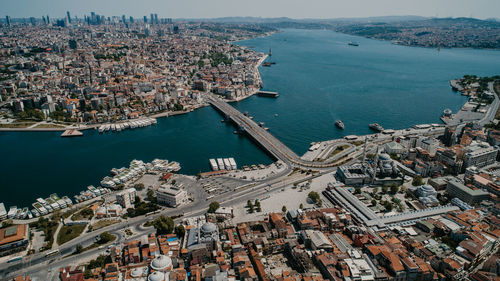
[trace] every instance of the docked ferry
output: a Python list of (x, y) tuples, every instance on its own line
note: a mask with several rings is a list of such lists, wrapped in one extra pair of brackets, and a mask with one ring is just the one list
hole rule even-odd
[(381, 132), (385, 129), (382, 126), (377, 123), (373, 123), (369, 125), (369, 128), (373, 130), (379, 132)]

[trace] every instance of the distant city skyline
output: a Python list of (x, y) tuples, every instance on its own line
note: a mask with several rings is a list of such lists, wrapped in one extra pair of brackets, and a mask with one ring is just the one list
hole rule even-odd
[(175, 1), (167, 0), (147, 0), (143, 1), (127, 0), (88, 0), (84, 1), (70, 0), (19, 0), (17, 1), (6, 1), (2, 4), (3, 16), (8, 15), (13, 18), (50, 16), (56, 18), (63, 18), (68, 10), (72, 16), (82, 17), (92, 11), (107, 16), (120, 16), (124, 14), (138, 18), (151, 13), (157, 13), (159, 17), (180, 18), (207, 18), (230, 17), (242, 17), (246, 16), (270, 18), (274, 17), (307, 18), (346, 18), (409, 15), (431, 17), (470, 17), (483, 19), (490, 18), (498, 18), (498, 12), (500, 8), (500, 1), (496, 0), (418, 0), (354, 0), (350, 1), (342, 0), (255, 0), (251, 1), (233, 0), (179, 0)]

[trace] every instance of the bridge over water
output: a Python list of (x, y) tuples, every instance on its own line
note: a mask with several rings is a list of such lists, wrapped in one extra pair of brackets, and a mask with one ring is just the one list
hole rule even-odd
[(229, 120), (235, 123), (238, 127), (240, 131), (243, 131), (256, 142), (271, 155), (275, 158), (287, 163), (306, 168), (328, 168), (336, 166), (332, 163), (323, 163), (303, 160), (294, 152), (266, 130), (258, 125), (254, 121), (237, 110), (226, 102), (219, 98), (211, 95), (207, 96), (207, 98), (209, 103)]

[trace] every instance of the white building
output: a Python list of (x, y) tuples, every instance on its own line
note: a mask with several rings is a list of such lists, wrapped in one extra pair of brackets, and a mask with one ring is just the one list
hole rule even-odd
[(498, 149), (492, 146), (485, 142), (475, 142), (474, 140), (468, 148), (467, 153), (466, 151), (464, 163), (465, 168), (472, 166), (475, 166), (479, 168), (495, 163), (497, 154), (498, 153)]
[(173, 185), (162, 185), (157, 191), (156, 193), (157, 197), (157, 202), (160, 204), (166, 205), (172, 207), (176, 207), (181, 205), (187, 202), (188, 199), (187, 192), (183, 189)]
[(123, 207), (123, 208), (127, 209), (131, 207), (132, 207), (133, 203), (135, 202), (136, 192), (135, 188), (131, 188), (124, 190), (116, 194), (116, 199), (117, 203)]

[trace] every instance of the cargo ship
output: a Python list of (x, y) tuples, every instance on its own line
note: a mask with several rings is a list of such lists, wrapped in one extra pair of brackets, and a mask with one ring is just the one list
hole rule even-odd
[(369, 128), (373, 130), (379, 132), (381, 132), (385, 129), (382, 126), (377, 123), (373, 123), (369, 125)]
[(342, 121), (340, 120), (336, 120), (335, 125), (340, 129), (344, 129), (345, 127)]

